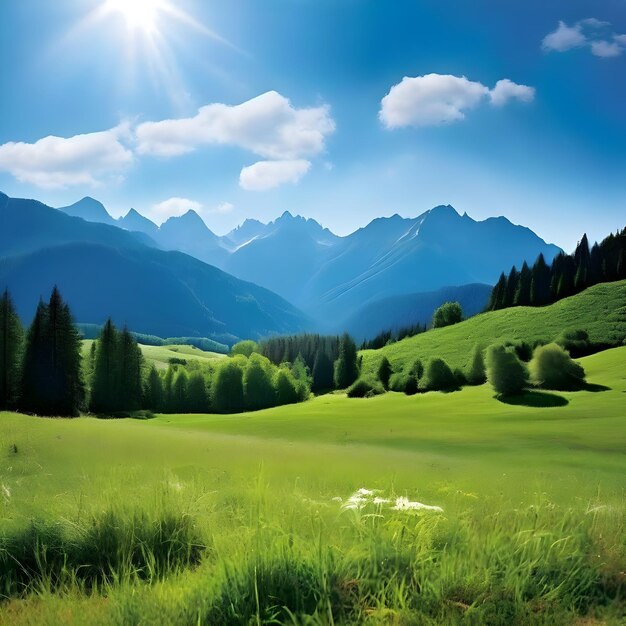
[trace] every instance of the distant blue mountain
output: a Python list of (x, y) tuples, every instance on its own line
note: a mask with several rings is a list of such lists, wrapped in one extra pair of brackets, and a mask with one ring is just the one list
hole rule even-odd
[[(397, 215), (377, 219), (346, 237), (338, 237), (315, 221), (285, 212), (280, 218), (267, 224), (250, 219), (223, 237), (216, 236), (195, 212), (168, 219), (160, 228), (140, 221), (141, 215), (129, 214), (117, 224), (131, 230), (138, 230), (151, 237), (156, 245), (166, 250), (180, 250), (241, 278), (272, 290), (324, 324), (328, 321), (345, 319), (366, 305), (388, 297), (436, 291), (449, 285), (494, 284), (502, 271), (508, 272), (513, 265), (520, 267), (525, 260), (531, 265), (541, 252), (549, 263), (561, 249), (546, 242), (526, 227), (515, 225), (502, 216), (477, 221), (447, 205), (441, 205), (413, 218), (404, 218)], [(87, 203), (90, 217), (98, 215), (107, 223), (111, 218)]]
[(47, 297), (56, 283), (68, 301), (77, 320), (82, 323), (102, 324), (110, 315), (118, 325), (127, 324), (133, 331), (161, 336), (206, 336), (222, 341), (245, 337), (258, 338), (271, 334), (296, 332), (311, 328), (310, 320), (285, 300), (266, 289), (241, 280), (183, 253), (163, 251), (143, 244), (133, 234), (119, 228), (71, 217), (33, 200), (16, 200), (0, 194), (0, 288), (9, 287), (22, 319), (29, 321), (40, 297)]
[(68, 215), (75, 217), (79, 217), (90, 222), (102, 223), (110, 225), (116, 225), (116, 221), (107, 211), (102, 203), (90, 197), (84, 197), (82, 200), (68, 206), (57, 209)]
[(346, 319), (332, 324), (330, 328), (334, 332), (349, 332), (359, 341), (371, 339), (384, 330), (396, 331), (418, 323), (427, 325), (431, 323), (434, 310), (445, 302), (456, 301), (460, 303), (465, 317), (472, 316), (484, 310), (488, 302), (492, 289), (491, 285), (477, 284), (470, 284), (457, 287), (446, 287), (436, 291), (393, 296), (371, 302), (358, 309)]

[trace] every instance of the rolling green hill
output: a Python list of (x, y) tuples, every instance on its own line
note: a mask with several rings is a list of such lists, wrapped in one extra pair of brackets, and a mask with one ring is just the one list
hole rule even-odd
[[(205, 362), (225, 357), (225, 355), (219, 353), (203, 351), (196, 347), (187, 345), (177, 345), (155, 346), (139, 344), (146, 362), (149, 366), (153, 364), (159, 369), (166, 369), (171, 359), (174, 358), (183, 359), (187, 361), (195, 360)], [(83, 340), (83, 355), (88, 356), (93, 340)]]
[(620, 345), (626, 338), (626, 281), (596, 285), (576, 295), (545, 307), (516, 307), (480, 314), (454, 326), (431, 330), (427, 332), (395, 343), (376, 351), (370, 350), (363, 351), (363, 371), (365, 375), (373, 374), (380, 358), (385, 355), (396, 368), (413, 362), (417, 358), (424, 360), (434, 357), (442, 358), (453, 368), (464, 368), (468, 363), (473, 346), (477, 344), (487, 345), (502, 340), (523, 340), (531, 343), (538, 340), (553, 341), (563, 330), (580, 329), (587, 331), (592, 342)]

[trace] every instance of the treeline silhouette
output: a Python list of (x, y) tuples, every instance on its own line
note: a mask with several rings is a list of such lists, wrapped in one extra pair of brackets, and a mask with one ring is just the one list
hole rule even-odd
[[(193, 361), (186, 364), (170, 364), (166, 370), (160, 371), (147, 365), (135, 337), (128, 329), (118, 330), (109, 319), (86, 357), (82, 358), (81, 336), (68, 307), (55, 286), (48, 303), (40, 302), (31, 325), (25, 333), (7, 290), (0, 299), (0, 409), (14, 409), (38, 415), (75, 416), (86, 410), (99, 415), (120, 416), (143, 410), (175, 413), (192, 412), (216, 412), (227, 413), (264, 408), (303, 401), (309, 397), (313, 380), (310, 369), (302, 357), (297, 356), (290, 362), (273, 363), (266, 357), (257, 353), (215, 359), (206, 365)], [(350, 379), (351, 365), (356, 363), (356, 348), (343, 341), (337, 350), (337, 362), (342, 381)], [(330, 361), (330, 374), (332, 387), (334, 362)]]
[(557, 254), (550, 267), (541, 253), (531, 269), (525, 262), (519, 271), (514, 266), (508, 274), (502, 273), (497, 283), (493, 288), (487, 310), (495, 310), (515, 306), (543, 306), (580, 292), (588, 287), (599, 283), (626, 279), (626, 228), (610, 235), (599, 244), (595, 243), (590, 249), (586, 233), (582, 238), (573, 254), (569, 255), (564, 253)]
[(0, 300), (0, 409), (16, 408), (27, 413), (67, 416), (76, 416), (84, 404), (85, 390), (81, 368), (81, 339), (68, 307), (55, 286), (47, 304), (40, 300), (31, 325), (25, 334), (7, 289)]

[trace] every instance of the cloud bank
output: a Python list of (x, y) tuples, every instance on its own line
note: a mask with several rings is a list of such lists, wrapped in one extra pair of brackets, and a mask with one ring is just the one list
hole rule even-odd
[(493, 106), (502, 106), (514, 99), (530, 102), (535, 98), (535, 88), (517, 84), (507, 79), (499, 80), (492, 90), (480, 82), (470, 80), (463, 76), (433, 74), (414, 77), (404, 77), (401, 82), (391, 87), (389, 93), (382, 99), (379, 118), (386, 128), (391, 129), (409, 126), (418, 127), (435, 126), (465, 120), (466, 112), (475, 108), (488, 99)]
[(239, 181), (242, 188), (246, 190), (255, 191), (263, 191), (274, 188), (287, 183), (296, 183), (310, 170), (311, 164), (308, 160), (298, 159), (300, 160), (264, 161), (260, 161), (250, 166), (244, 167), (241, 171)]
[(0, 171), (6, 171), (22, 182), (49, 188), (82, 185), (96, 186), (114, 177), (119, 178), (138, 155), (166, 157), (175, 157), (209, 146), (235, 146), (267, 160), (241, 170), (240, 179), (243, 188), (253, 190), (269, 189), (284, 183), (298, 181), (311, 167), (310, 159), (325, 151), (327, 137), (335, 131), (335, 123), (327, 105), (297, 109), (283, 96), (275, 91), (271, 91), (237, 105), (215, 103), (201, 107), (194, 117), (145, 122), (131, 128), (127, 123), (106, 131), (64, 138), (49, 136), (31, 144), (10, 142), (0, 146)]
[(119, 176), (133, 161), (133, 152), (121, 142), (129, 138), (129, 129), (126, 123), (109, 130), (79, 135), (67, 138), (52, 136), (45, 137), (33, 143), (11, 142), (0, 145), (0, 171), (8, 172), (21, 182), (29, 183), (41, 188), (61, 188), (74, 185), (83, 185), (96, 186), (115, 176)]
[(593, 18), (589, 18), (578, 21), (571, 26), (560, 20), (555, 31), (546, 35), (542, 42), (542, 49), (546, 52), (566, 52), (576, 48), (588, 48), (593, 55), (602, 58), (612, 58), (620, 56), (626, 49), (626, 35), (613, 32), (610, 23)]

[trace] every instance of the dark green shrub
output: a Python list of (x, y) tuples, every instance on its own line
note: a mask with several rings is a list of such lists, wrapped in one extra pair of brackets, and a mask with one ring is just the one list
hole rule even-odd
[(356, 381), (348, 388), (347, 393), (348, 397), (353, 398), (364, 398), (373, 396), (383, 394), (385, 391), (382, 385), (379, 381), (372, 381), (362, 378), (361, 378)]
[(298, 388), (298, 383), (288, 369), (284, 368), (280, 368), (276, 373), (274, 383), (276, 393), (277, 405), (283, 405), (297, 403), (300, 399)]
[(248, 357), (252, 354), (260, 351), (258, 345), (255, 341), (249, 340), (245, 340), (237, 343), (232, 346), (231, 351), (231, 355), (240, 355)]
[(457, 302), (446, 302), (439, 307), (433, 314), (432, 324), (433, 328), (439, 328), (455, 324), (461, 322), (463, 319), (463, 315), (461, 305)]
[(214, 378), (212, 392), (212, 403), (217, 411), (226, 413), (239, 411), (243, 410), (244, 406), (243, 373), (241, 368), (235, 360), (228, 359), (225, 363), (221, 364), (217, 370)]
[(258, 354), (252, 354), (249, 360), (243, 376), (243, 384), (246, 407), (253, 410), (264, 409), (275, 405), (276, 401), (276, 393), (271, 374), (270, 361)]
[(418, 380), (422, 378), (424, 371), (424, 367), (422, 362), (418, 357), (413, 363), (409, 372), (411, 374)]
[(466, 374), (466, 378), (469, 385), (483, 385), (486, 381), (486, 372), (484, 358), (484, 349), (479, 345), (475, 345), (473, 349), (469, 365)]
[(379, 365), (378, 372), (378, 378), (382, 384), (385, 389), (389, 389), (389, 383), (390, 377), (393, 372), (391, 365), (387, 357), (383, 356)]
[(429, 360), (423, 376), (419, 382), (419, 389), (423, 391), (453, 391), (459, 388), (458, 382), (455, 375), (445, 361), (439, 358), (434, 358)]
[(528, 385), (528, 372), (526, 366), (521, 362), (513, 348), (505, 346), (501, 344), (495, 344), (488, 348), (486, 354), (486, 359), (487, 377), (497, 394), (510, 395), (521, 393)]
[(536, 349), (529, 367), (532, 381), (536, 386), (548, 389), (559, 390), (578, 390), (585, 384), (585, 373), (583, 367), (574, 361), (564, 349), (555, 342)]

